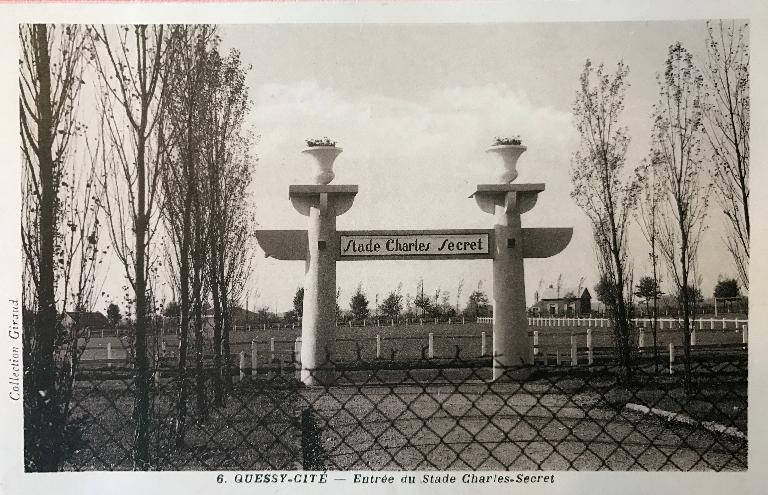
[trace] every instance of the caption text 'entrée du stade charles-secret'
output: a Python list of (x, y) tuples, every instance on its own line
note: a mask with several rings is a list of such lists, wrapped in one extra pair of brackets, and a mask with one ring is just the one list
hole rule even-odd
[[(553, 484), (555, 480), (555, 474), (527, 474), (467, 473), (460, 475), (445, 473), (440, 474), (430, 473), (419, 474), (411, 473), (398, 475), (386, 474), (366, 474), (354, 473), (351, 478), (340, 474), (330, 477), (328, 472), (316, 473), (238, 473), (233, 475), (232, 480), (237, 484), (249, 484), (253, 483), (264, 484), (325, 484), (331, 481), (338, 482), (351, 481), (355, 484), (457, 484)], [(217, 483), (227, 483), (227, 476), (222, 473), (217, 476)]]

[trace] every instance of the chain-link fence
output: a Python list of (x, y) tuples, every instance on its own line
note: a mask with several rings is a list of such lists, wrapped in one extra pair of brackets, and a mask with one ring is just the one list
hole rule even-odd
[[(151, 467), (160, 470), (246, 469), (309, 470), (741, 470), (747, 469), (747, 354), (699, 355), (686, 382), (679, 372), (645, 362), (636, 364), (630, 382), (612, 365), (557, 366), (552, 364), (508, 369), (501, 380), (491, 381), (490, 359), (426, 359), (409, 362), (376, 360), (335, 365), (333, 384), (310, 388), (300, 383), (296, 363), (237, 370), (230, 385), (216, 370), (188, 368), (185, 380), (172, 367), (155, 374), (151, 394), (150, 449)], [(133, 468), (135, 370), (121, 368), (81, 369), (75, 380), (61, 465), (63, 470), (120, 470)]]

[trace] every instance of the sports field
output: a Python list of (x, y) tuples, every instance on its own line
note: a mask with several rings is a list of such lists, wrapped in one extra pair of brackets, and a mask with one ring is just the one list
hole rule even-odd
[[(379, 339), (379, 358), (410, 361), (427, 357), (430, 332), (433, 339), (433, 357), (438, 358), (454, 358), (459, 351), (459, 357), (466, 359), (481, 357), (483, 348), (482, 336), (485, 332), (485, 356), (492, 353), (492, 325), (488, 323), (425, 324), (421, 325), (343, 326), (336, 327), (336, 361), (348, 362), (360, 359), (367, 361), (377, 359), (377, 335)], [(300, 328), (257, 328), (254, 324), (249, 331), (239, 329), (231, 334), (231, 353), (236, 354), (243, 351), (250, 356), (252, 341), (256, 341), (257, 360), (262, 363), (277, 360), (290, 363), (296, 346), (296, 338), (300, 336)], [(586, 326), (567, 326), (549, 327), (529, 326), (530, 341), (533, 346), (533, 332), (538, 331), (540, 348), (552, 357), (558, 352), (565, 356), (570, 350), (572, 334), (579, 348), (587, 347)], [(87, 348), (83, 355), (83, 361), (107, 359), (107, 343), (111, 348), (112, 359), (125, 359), (128, 354), (127, 340), (116, 337), (92, 337), (87, 343)], [(696, 345), (737, 344), (742, 343), (742, 332), (740, 328), (712, 329), (706, 328), (696, 330)], [(664, 328), (657, 332), (657, 346), (665, 353), (669, 343), (679, 346), (684, 342), (682, 332), (676, 328)], [(152, 337), (151, 346), (158, 352), (173, 356), (178, 348), (178, 338), (174, 335)], [(592, 344), (596, 347), (613, 347), (611, 328), (594, 327), (592, 331)], [(644, 345), (650, 353), (653, 340), (651, 331), (644, 331)], [(212, 352), (211, 343), (207, 342), (207, 352)], [(637, 333), (633, 337), (636, 344), (640, 338)]]

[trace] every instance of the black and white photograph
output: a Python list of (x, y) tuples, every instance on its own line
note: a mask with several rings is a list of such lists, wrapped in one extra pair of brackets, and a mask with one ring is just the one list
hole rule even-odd
[(530, 20), (502, 19), (400, 22), (383, 19), (271, 22), (250, 16), (234, 22), (203, 15), (136, 22), (139, 5), (122, 5), (126, 14), (107, 17), (31, 16), (13, 22), (14, 64), (2, 62), (14, 86), (6, 88), (6, 167), (16, 169), (4, 187), (20, 199), (6, 214), (7, 259), (19, 259), (7, 297), (7, 406), (18, 411), (19, 452), (5, 452), (23, 478), (64, 471), (72, 483), (94, 471), (206, 472), (210, 490), (228, 487), (358, 490), (393, 484), (389, 489), (567, 490), (575, 472), (675, 472), (682, 484), (697, 471), (723, 477), (760, 469), (754, 460), (761, 420), (749, 413), (762, 388), (748, 349), (764, 330), (749, 310), (762, 307), (761, 276), (752, 266), (750, 234), (767, 228), (750, 193), (750, 136), (758, 130), (751, 116), (751, 96), (765, 103), (750, 60), (766, 46), (754, 40), (755, 20), (733, 9), (731, 14), (616, 19)]

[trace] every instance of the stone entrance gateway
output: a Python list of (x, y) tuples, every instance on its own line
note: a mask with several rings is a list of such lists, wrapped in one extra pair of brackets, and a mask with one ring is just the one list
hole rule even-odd
[(528, 341), (524, 278), (524, 259), (550, 257), (562, 251), (570, 242), (573, 228), (522, 228), (520, 216), (534, 207), (539, 193), (545, 189), (544, 184), (515, 184), (517, 160), (527, 147), (513, 144), (493, 146), (486, 151), (497, 154), (502, 171), (496, 184), (480, 184), (472, 195), (480, 209), (494, 217), (493, 229), (479, 229), (356, 231), (336, 231), (336, 217), (350, 210), (358, 191), (358, 185), (333, 185), (333, 163), (343, 149), (333, 146), (313, 146), (302, 151), (313, 158), (316, 168), (315, 185), (289, 185), (289, 198), (296, 210), (307, 218), (308, 230), (259, 230), (255, 235), (266, 256), (282, 260), (305, 260), (305, 270), (301, 357), (301, 380), (308, 385), (324, 385), (334, 382), (335, 374), (328, 360), (335, 356), (335, 328), (336, 261), (394, 260), (438, 260), (491, 259), (493, 264), (493, 378), (500, 378), (506, 367), (533, 363), (532, 348)]

